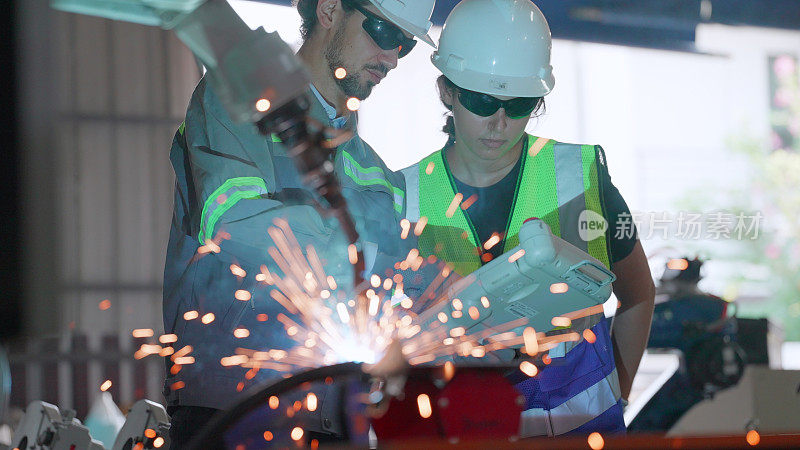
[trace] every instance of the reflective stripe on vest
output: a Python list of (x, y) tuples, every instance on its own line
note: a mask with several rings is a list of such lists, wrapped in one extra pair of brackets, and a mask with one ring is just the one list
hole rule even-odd
[(522, 412), (520, 426), (520, 437), (543, 436), (554, 436), (567, 433), (587, 423), (610, 408), (616, 405), (621, 395), (616, 368), (608, 376), (559, 405), (549, 410), (534, 408)]
[(361, 186), (382, 186), (387, 188), (393, 196), (394, 208), (398, 213), (402, 212), (405, 195), (403, 190), (392, 185), (386, 180), (386, 176), (382, 168), (378, 167), (370, 167), (364, 168), (348, 153), (342, 150), (342, 161), (345, 173), (352, 181)]
[(221, 216), (241, 200), (254, 199), (261, 198), (267, 195), (268, 191), (264, 180), (257, 177), (240, 177), (230, 179), (226, 181), (209, 196), (205, 201), (201, 216), (201, 224), (198, 239), (201, 244), (205, 244), (206, 240), (213, 238), (215, 228), (218, 221)]
[[(579, 222), (584, 211), (590, 211), (603, 216), (598, 183), (598, 153), (592, 145), (564, 144), (529, 136), (525, 143), (523, 160), (504, 247), (504, 252), (519, 244), (518, 234), (522, 223), (529, 217), (539, 217), (549, 225), (553, 233), (593, 256), (610, 268), (605, 235), (601, 235), (587, 243), (580, 236)], [(419, 163), (404, 170), (408, 192), (406, 218), (415, 223), (423, 216), (427, 218), (427, 225), (419, 241), (420, 252), (425, 256), (435, 254), (439, 259), (452, 263), (456, 272), (464, 276), (480, 267), (480, 244), (468, 216), (459, 208), (448, 218), (447, 211), (456, 193), (441, 150), (426, 157)]]

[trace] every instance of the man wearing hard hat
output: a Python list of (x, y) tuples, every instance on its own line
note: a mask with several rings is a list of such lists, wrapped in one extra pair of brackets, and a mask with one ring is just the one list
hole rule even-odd
[[(234, 123), (205, 79), (201, 81), (193, 94), (185, 120), (175, 136), (170, 156), (176, 175), (175, 206), (166, 261), (163, 310), (166, 333), (178, 335), (174, 349), (190, 349), (195, 362), (180, 366), (168, 357), (165, 393), (172, 421), (172, 446), (179, 449), (219, 410), (229, 405), (245, 387), (283, 374), (262, 368), (254, 377), (245, 377), (246, 368), (221, 366), (220, 359), (234, 354), (236, 347), (281, 349), (295, 346), (275, 319), (280, 307), (254, 279), (260, 264), (269, 263), (268, 249), (274, 245), (266, 231), (277, 217), (286, 220), (303, 247), (313, 244), (322, 259), (336, 262), (347, 247), (336, 223), (322, 218), (312, 206), (315, 195), (306, 189), (284, 145), (277, 138), (263, 139), (252, 126)], [(402, 175), (391, 172), (370, 146), (357, 137), (357, 116), (347, 108), (352, 98), (363, 100), (416, 44), (415, 37), (433, 45), (428, 31), (435, 0), (299, 0), (296, 5), (301, 16), (304, 42), (298, 54), (311, 72), (311, 117), (325, 126), (349, 130), (355, 135), (337, 149), (332, 162), (363, 242), (368, 274), (381, 272), (403, 256), (396, 235), (404, 204)], [(330, 274), (341, 274), (342, 286), (351, 270), (345, 256), (344, 264), (331, 264), (324, 269)], [(240, 327), (259, 331), (238, 339), (232, 332)], [(249, 302), (233, 298), (236, 291), (249, 291)], [(235, 266), (249, 275), (243, 278), (231, 273)]]

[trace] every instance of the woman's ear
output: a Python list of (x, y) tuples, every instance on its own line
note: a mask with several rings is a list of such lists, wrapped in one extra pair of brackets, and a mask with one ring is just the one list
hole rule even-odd
[(439, 89), (440, 98), (443, 103), (448, 109), (452, 111), (455, 98), (455, 94), (454, 90), (449, 88), (442, 76), (437, 81), (438, 91)]

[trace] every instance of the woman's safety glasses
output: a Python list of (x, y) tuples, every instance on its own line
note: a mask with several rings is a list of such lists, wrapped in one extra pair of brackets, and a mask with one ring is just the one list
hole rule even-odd
[(503, 101), (493, 96), (486, 94), (459, 88), (458, 97), (461, 104), (469, 111), (481, 117), (489, 117), (496, 113), (500, 108), (504, 109), (507, 116), (512, 119), (518, 119), (529, 117), (536, 108), (542, 97), (518, 97)]
[(359, 11), (366, 17), (362, 25), (363, 29), (380, 48), (384, 50), (391, 50), (399, 47), (398, 57), (401, 58), (407, 55), (413, 48), (416, 44), (416, 40), (406, 37), (402, 30), (387, 20), (383, 19), (354, 2), (347, 3)]

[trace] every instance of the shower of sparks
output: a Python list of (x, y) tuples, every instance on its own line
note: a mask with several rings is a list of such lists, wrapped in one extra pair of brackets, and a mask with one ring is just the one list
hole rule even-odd
[[(456, 368), (452, 362), (445, 362), (455, 356), (482, 358), (495, 351), (507, 348), (520, 348), (532, 360), (521, 362), (519, 368), (525, 375), (534, 376), (541, 370), (532, 362), (538, 356), (544, 365), (550, 364), (549, 350), (564, 342), (584, 340), (591, 344), (597, 340), (591, 330), (562, 330), (557, 334), (549, 334), (550, 329), (536, 331), (522, 318), (489, 328), (471, 325), (470, 321), (479, 322), (491, 313), (492, 298), (474, 299), (443, 293), (459, 276), (454, 271), (454, 266), (413, 248), (394, 266), (404, 273), (368, 273), (361, 285), (353, 288), (349, 279), (338, 280), (324, 271), (333, 261), (321, 259), (313, 246), (301, 246), (285, 219), (276, 219), (267, 231), (274, 245), (267, 252), (273, 265), (246, 271), (237, 264), (230, 265), (230, 274), (247, 286), (246, 278), (252, 277), (258, 283), (254, 287), (230, 292), (235, 299), (250, 302), (254, 310), (262, 301), (276, 302), (284, 312), (254, 314), (258, 322), (274, 324), (281, 327), (295, 345), (281, 348), (237, 348), (230, 355), (220, 355), (219, 364), (225, 367), (237, 366), (248, 370), (239, 386), (239, 391), (263, 369), (287, 373), (349, 361), (375, 363), (382, 357), (390, 343), (399, 341), (404, 355), (411, 365), (444, 362), (444, 376), (447, 381), (454, 376)], [(163, 334), (157, 338), (163, 346), (152, 343), (141, 344), (134, 356), (138, 359), (157, 354), (171, 359), (170, 372), (174, 375), (195, 362), (192, 346), (173, 347), (180, 339), (176, 334)], [(417, 301), (403, 294), (404, 283), (414, 283), (413, 279), (425, 265), (437, 275)], [(553, 328), (569, 328), (574, 320), (603, 312), (603, 305), (565, 313), (552, 319)], [(402, 238), (422, 234), (429, 220), (422, 216), (415, 224), (405, 219), (399, 223)], [(183, 313), (183, 320), (190, 321), (199, 319), (203, 325), (213, 327), (217, 316), (201, 307)], [(303, 406), (311, 412), (319, 408), (319, 398), (309, 392), (303, 403), (283, 405), (287, 414), (294, 415)], [(228, 332), (245, 343), (259, 332), (252, 324), (250, 329), (239, 326)], [(447, 211), (451, 217), (460, 205), (464, 209), (476, 200), (472, 197), (462, 204), (463, 196), (457, 194)], [(430, 400), (419, 397), (418, 404), (422, 418), (432, 415)], [(356, 264), (358, 256), (356, 247), (351, 244), (341, 262)], [(220, 253), (219, 244), (208, 240), (202, 253)], [(154, 337), (153, 329), (137, 329), (132, 332), (135, 337)], [(276, 410), (282, 407), (278, 397), (269, 397), (268, 406)], [(305, 433), (299, 426), (291, 431), (292, 439), (301, 440)], [(500, 235), (494, 235), (484, 246), (488, 249), (502, 241)], [(511, 265), (525, 253), (519, 250), (507, 260)], [(169, 386), (173, 390), (184, 388), (184, 382), (179, 381)], [(549, 288), (554, 293), (567, 288), (554, 285)], [(263, 432), (267, 441), (273, 437), (271, 432)]]

